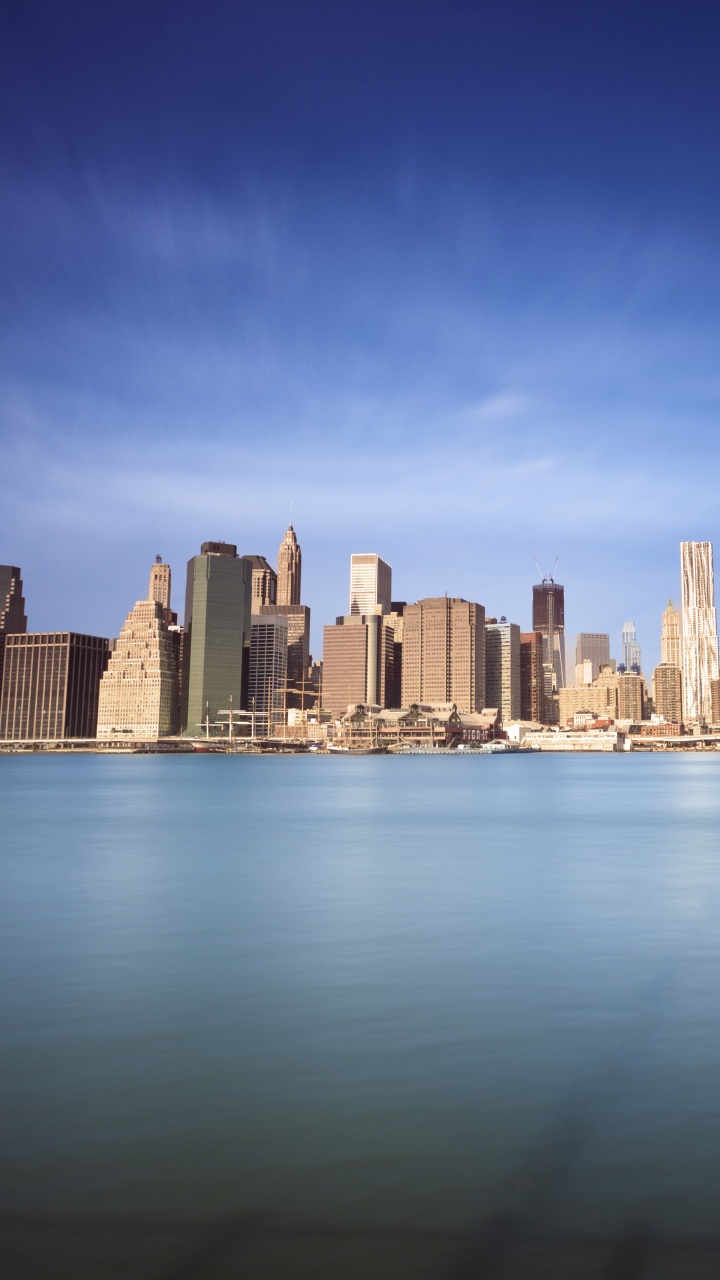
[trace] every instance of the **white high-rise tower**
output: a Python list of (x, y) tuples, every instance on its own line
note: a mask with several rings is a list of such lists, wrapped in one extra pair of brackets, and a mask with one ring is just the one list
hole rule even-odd
[(682, 646), (684, 711), (685, 721), (712, 720), (711, 681), (718, 678), (718, 646), (716, 613), (714, 595), (713, 549), (711, 542), (682, 542), (680, 546), (681, 555), (682, 607)]
[(350, 594), (350, 614), (368, 615), (375, 614), (386, 614), (390, 613), (392, 571), (390, 566), (376, 554), (351, 554)]

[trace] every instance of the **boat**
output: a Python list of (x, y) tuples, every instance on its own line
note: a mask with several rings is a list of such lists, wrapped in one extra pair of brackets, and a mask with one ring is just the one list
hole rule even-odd
[(327, 749), (329, 753), (342, 755), (365, 756), (370, 755), (387, 754), (388, 748), (385, 746), (352, 747), (339, 745), (328, 745)]

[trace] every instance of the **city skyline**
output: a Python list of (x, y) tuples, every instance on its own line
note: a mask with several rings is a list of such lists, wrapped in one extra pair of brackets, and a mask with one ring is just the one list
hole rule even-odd
[[(672, 5), (653, 14), (651, 41), (644, 6), (502, 3), (414, 6), (410, 39), (405, 8), (389, 3), (379, 15), (360, 7), (188, 6), (171, 29), (165, 7), (144, 13), (141, 31), (122, 10), (104, 10), (91, 25), (83, 7), (8, 2), (2, 52), (0, 269), (7, 306), (0, 342), (6, 562), (21, 565), (35, 602), (33, 624), (109, 634), (118, 628), (117, 603), (138, 597), (138, 568), (158, 546), (176, 567), (209, 535), (260, 551), (271, 561), (290, 508), (303, 534), (303, 596), (312, 603), (316, 652), (322, 623), (345, 608), (345, 563), (356, 547), (375, 545), (395, 568), (399, 596), (465, 595), (522, 624), (534, 554), (546, 570), (556, 558), (569, 596), (565, 631), (618, 631), (632, 617), (650, 667), (658, 658), (656, 602), (675, 590), (677, 542), (720, 537), (713, 480), (718, 464), (716, 351), (720, 334), (712, 282), (717, 258), (715, 215), (720, 176), (712, 125), (720, 100), (715, 61), (720, 13), (704, 5), (689, 17)], [(88, 545), (106, 566), (101, 581), (66, 568), (86, 562)]]
[[(252, 613), (295, 613), (304, 618), (305, 638), (303, 648), (303, 655), (312, 654), (316, 659), (322, 656), (323, 629), (329, 624), (329, 619), (319, 618), (314, 609), (315, 620), (311, 633), (315, 641), (315, 648), (307, 635), (308, 615), (312, 612), (307, 605), (285, 606), (272, 604), (265, 593), (269, 583), (270, 594), (274, 597), (279, 576), (265, 556), (236, 550), (238, 545), (218, 541), (204, 546), (232, 547), (234, 553), (247, 562), (252, 579), (251, 591)], [(619, 664), (624, 662), (626, 654), (627, 627), (633, 628), (632, 636), (636, 636), (634, 624), (626, 620), (617, 635), (611, 632), (591, 633), (580, 630), (574, 632), (566, 627), (560, 627), (561, 643), (565, 654), (564, 687), (572, 687), (575, 682), (575, 661), (580, 643), (600, 640), (609, 641), (609, 657)], [(680, 624), (681, 610), (675, 611), (671, 592), (664, 610), (655, 610), (655, 624), (650, 633), (647, 644), (635, 643), (635, 649), (639, 651), (647, 649), (652, 658), (642, 660), (642, 670), (649, 678), (655, 666), (668, 660), (668, 646), (665, 637), (668, 617), (672, 615), (677, 636), (672, 652), (681, 651)], [(379, 571), (385, 574), (385, 604), (389, 610), (390, 594), (398, 594), (393, 588), (391, 593), (392, 566), (376, 553), (350, 553), (351, 603), (354, 589), (352, 585), (356, 574), (367, 575), (372, 570), (375, 575)], [(515, 619), (498, 608), (495, 615), (518, 625), (522, 631), (524, 622), (538, 613), (538, 601), (544, 600), (550, 584), (561, 600), (562, 617), (564, 617), (564, 586), (549, 578), (531, 582), (532, 600), (526, 599), (524, 610)], [(151, 566), (150, 586), (148, 598), (160, 600), (169, 614), (170, 589), (172, 568), (160, 555), (156, 555), (155, 564)], [(120, 631), (121, 623), (116, 622), (116, 628), (104, 632), (98, 627), (86, 629), (80, 627), (36, 626), (31, 618), (26, 618), (27, 630), (35, 632), (68, 630), (83, 634), (117, 636)], [(7, 583), (3, 582), (9, 593), (12, 580), (10, 574), (15, 573), (25, 593), (22, 603), (27, 614), (27, 585), (22, 571), (5, 564)], [(292, 524), (287, 531), (292, 533), (298, 561), (303, 553)], [(674, 594), (680, 599), (684, 586), (681, 564), (681, 570)], [(278, 567), (282, 562), (287, 541), (287, 533), (280, 545), (278, 556)], [(710, 542), (696, 543), (680, 542), (681, 553), (684, 546), (713, 546)], [(471, 593), (458, 593), (457, 598), (472, 601)], [(509, 598), (517, 592), (510, 588), (506, 594)], [(491, 610), (484, 606), (487, 617), (493, 616)], [(538, 622), (541, 631), (543, 626)]]

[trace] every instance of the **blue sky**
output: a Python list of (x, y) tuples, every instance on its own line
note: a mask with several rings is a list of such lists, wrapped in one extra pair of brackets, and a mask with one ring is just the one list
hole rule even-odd
[(66, 628), (113, 636), (145, 584), (156, 551), (174, 566), (176, 606), (181, 612), (185, 563), (204, 539), (223, 538), (274, 560), (291, 504), (304, 558), (304, 599), (313, 610), (313, 649), (320, 654), (322, 625), (346, 610), (350, 552), (377, 551), (393, 564), (396, 598), (459, 593), (529, 628), (534, 554), (565, 583), (568, 630), (611, 630), (616, 655), (623, 619), (635, 619), (648, 673), (659, 654), (660, 614), (669, 594), (678, 599), (680, 538), (717, 539), (720, 161), (718, 155), (720, 8), (705, 3), (275, 3), (10, 3), (3, 7), (0, 143), (2, 526), (0, 560), (22, 565), (31, 628)]

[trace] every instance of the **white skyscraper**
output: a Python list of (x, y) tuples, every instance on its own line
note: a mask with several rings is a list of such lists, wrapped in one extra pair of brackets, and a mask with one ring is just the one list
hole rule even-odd
[(629, 620), (624, 623), (622, 631), (622, 662), (628, 672), (636, 668), (639, 673), (642, 667), (642, 660), (641, 649), (637, 639), (634, 621)]
[(681, 557), (682, 607), (682, 645), (684, 714), (686, 721), (712, 720), (711, 681), (718, 678), (718, 646), (714, 588), (713, 549), (711, 542), (681, 542), (680, 547)]
[(386, 614), (390, 612), (392, 571), (391, 566), (375, 554), (352, 554), (351, 559), (350, 598), (350, 614), (368, 615), (377, 614)]

